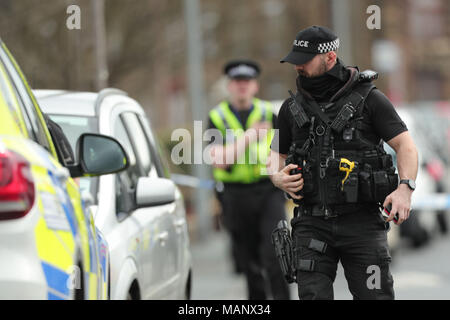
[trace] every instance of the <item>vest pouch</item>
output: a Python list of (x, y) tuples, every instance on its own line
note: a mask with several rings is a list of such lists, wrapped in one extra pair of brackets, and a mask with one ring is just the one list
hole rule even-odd
[(303, 189), (304, 195), (308, 197), (312, 197), (316, 196), (318, 192), (317, 187), (318, 189), (317, 183), (315, 183), (313, 173), (313, 169), (310, 164), (306, 164), (303, 171), (304, 186)]
[(374, 154), (364, 155), (363, 161), (364, 163), (369, 165), (375, 170), (387, 170), (387, 169), (392, 167), (393, 165), (392, 156), (389, 154), (379, 155), (375, 152)]
[(386, 154), (381, 156), (380, 157), (380, 162), (382, 167), (380, 168), (384, 169), (391, 168), (393, 167), (393, 163), (392, 156), (390, 154)]
[(364, 163), (370, 165), (374, 170), (378, 170), (382, 169), (379, 164), (379, 158), (377, 157), (373, 157), (369, 158), (364, 158)]
[(328, 158), (328, 164), (325, 175), (326, 175), (326, 181), (322, 182), (326, 184), (326, 198), (327, 204), (345, 204), (345, 195), (342, 189), (342, 180), (344, 177), (343, 172), (339, 171), (339, 167), (340, 159), (336, 158)]
[(346, 199), (345, 194), (342, 190), (342, 180), (339, 176), (335, 176), (333, 177), (328, 177), (328, 181), (326, 189), (326, 198), (327, 204), (331, 205), (336, 204), (342, 204), (346, 203)]
[[(389, 189), (388, 193), (390, 194), (392, 192), (397, 189), (399, 183), (399, 179), (398, 174), (394, 173), (396, 172), (390, 173), (388, 171), (387, 178), (388, 176), (389, 185)], [(395, 168), (394, 169), (395, 171)]]
[(364, 202), (373, 202), (374, 200), (372, 193), (373, 187), (372, 176), (370, 172), (366, 171), (361, 171), (359, 174), (359, 190), (360, 200)]
[(374, 171), (372, 174), (373, 179), (374, 193), (374, 200), (377, 202), (384, 202), (384, 201), (386, 197), (390, 192), (390, 186), (388, 176), (386, 172), (387, 171)]
[(358, 174), (355, 172), (351, 172), (348, 177), (344, 184), (344, 188), (343, 186), (345, 197), (345, 201), (348, 203), (356, 203), (358, 200)]

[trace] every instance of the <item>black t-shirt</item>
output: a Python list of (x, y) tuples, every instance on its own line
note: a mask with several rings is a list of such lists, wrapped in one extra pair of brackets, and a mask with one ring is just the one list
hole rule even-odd
[[(380, 138), (386, 142), (403, 132), (408, 130), (405, 124), (400, 118), (391, 102), (388, 99), (379, 89), (373, 89), (366, 99), (363, 111), (363, 123), (368, 124), (371, 129), (367, 134), (373, 137), (377, 140)], [(279, 148), (272, 142), (271, 149), (282, 154), (288, 154), (290, 146), (292, 142), (292, 128), (296, 125), (288, 106), (291, 98), (285, 100), (279, 112), (278, 117), (277, 126), (275, 126), (275, 135), (273, 141), (279, 141)]]
[[(249, 128), (245, 127), (249, 116), (253, 109), (254, 108), (251, 108), (247, 110), (236, 110), (230, 103), (229, 106), (230, 110), (234, 113), (241, 124), (244, 130), (248, 129)], [(272, 127), (275, 128), (277, 127), (277, 116), (273, 113), (272, 120)], [(208, 129), (218, 129), (212, 121), (210, 117), (209, 118)], [(207, 143), (214, 143), (214, 137), (212, 137), (210, 142)], [(224, 141), (225, 143), (225, 138)]]

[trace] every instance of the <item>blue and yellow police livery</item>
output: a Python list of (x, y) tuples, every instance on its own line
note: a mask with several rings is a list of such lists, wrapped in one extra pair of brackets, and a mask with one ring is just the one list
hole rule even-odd
[(109, 256), (106, 242), (95, 227), (91, 213), (87, 211), (82, 202), (78, 186), (71, 177), (68, 170), (59, 163), (56, 150), (41, 112), (20, 69), (4, 44), (0, 41), (0, 262), (0, 299), (106, 299), (108, 295)]

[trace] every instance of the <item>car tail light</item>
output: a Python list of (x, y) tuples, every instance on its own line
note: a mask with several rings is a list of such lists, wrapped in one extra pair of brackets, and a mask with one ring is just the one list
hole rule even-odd
[(0, 220), (6, 220), (20, 218), (26, 215), (30, 210), (32, 208), (35, 196), (34, 184), (31, 172), (30, 165), (25, 158), (15, 152), (9, 151), (0, 152)]

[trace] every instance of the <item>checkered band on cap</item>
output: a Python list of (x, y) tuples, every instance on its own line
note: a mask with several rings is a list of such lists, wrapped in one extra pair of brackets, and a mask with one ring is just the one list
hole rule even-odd
[(335, 40), (330, 42), (324, 43), (319, 44), (317, 49), (319, 53), (324, 53), (336, 50), (339, 48), (339, 38), (338, 38)]

